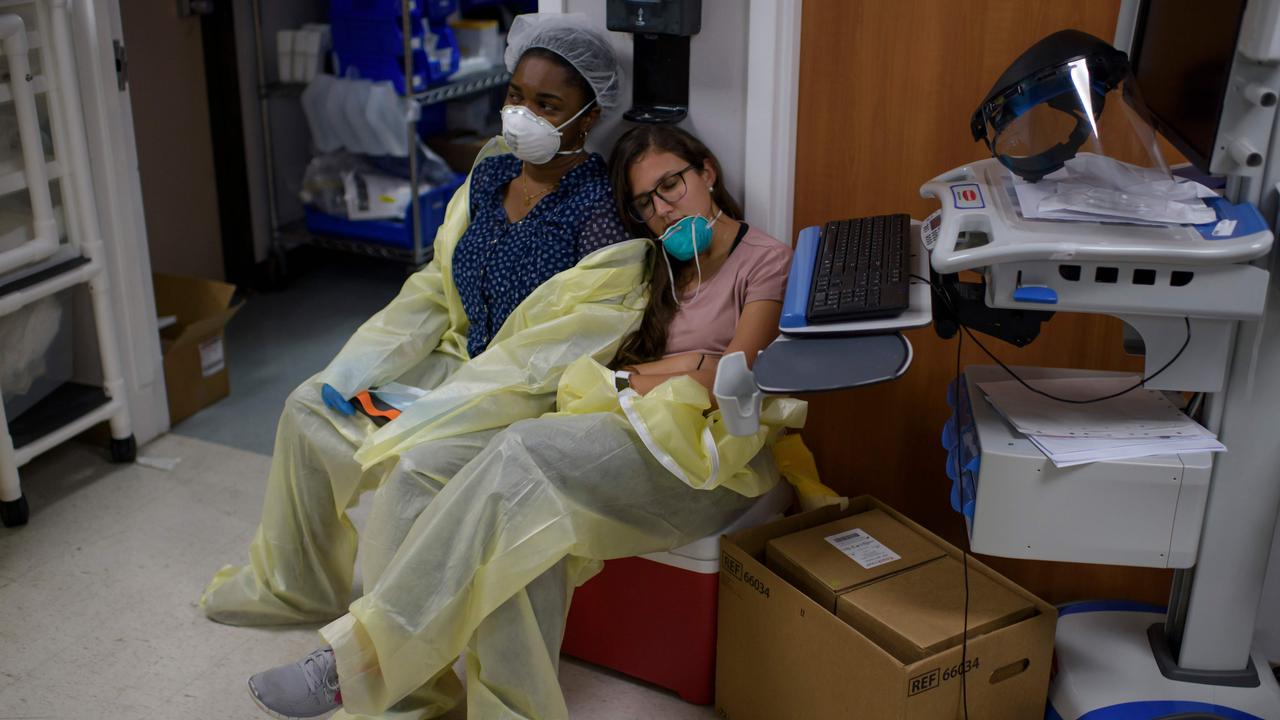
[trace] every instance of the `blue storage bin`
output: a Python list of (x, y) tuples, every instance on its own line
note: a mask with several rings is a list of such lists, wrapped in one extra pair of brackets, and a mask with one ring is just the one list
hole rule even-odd
[[(331, 0), (330, 13), (331, 20), (354, 18), (376, 19), (385, 20), (402, 18), (402, 9), (401, 0)], [(443, 22), (458, 9), (458, 0), (411, 0), (410, 15), (414, 18), (420, 18), (424, 16), (433, 23)]]
[(976, 503), (976, 488), (980, 477), (981, 451), (974, 426), (970, 399), (965, 384), (965, 375), (960, 375), (947, 386), (947, 402), (953, 406), (953, 412), (944, 425), (941, 442), (947, 451), (945, 474), (951, 480), (950, 503), (953, 509), (972, 522)]
[[(400, 94), (405, 94), (402, 45), (357, 45), (337, 42), (338, 34), (335, 30), (334, 55), (339, 76), (350, 76), (348, 70), (353, 69), (355, 76), (374, 81), (391, 81)], [(448, 60), (443, 64), (422, 50), (413, 52), (414, 77), (412, 83), (412, 92), (419, 92), (433, 86), (445, 83), (456, 71), (460, 62), (460, 56), (455, 37), (451, 29), (446, 27), (432, 29), (438, 38), (436, 47), (448, 50)], [(381, 31), (370, 29), (368, 37), (373, 38)], [(393, 34), (398, 38), (402, 36), (397, 29)]]
[[(404, 41), (403, 25), (398, 19), (373, 19), (358, 17), (354, 18), (334, 18), (332, 26), (333, 50), (340, 54), (363, 55), (384, 55), (402, 56)], [(420, 21), (411, 21), (413, 49), (423, 50), (424, 27)]]
[(495, 6), (502, 6), (508, 9), (515, 14), (535, 13), (538, 12), (538, 0), (519, 0), (519, 3), (512, 0), (460, 0), (460, 5), (463, 11)]
[[(326, 214), (310, 206), (305, 206), (305, 220), (308, 230), (316, 234), (363, 240), (379, 245), (411, 250), (413, 246), (411, 214), (400, 220), (371, 220), (355, 221)], [(465, 175), (458, 174), (453, 182), (433, 189), (420, 195), (422, 243), (424, 247), (431, 245), (437, 230), (443, 222), (447, 203), (465, 180)]]
[(444, 21), (458, 9), (458, 0), (423, 0), (424, 4), (425, 13), (428, 19), (433, 23), (440, 23)]
[[(357, 17), (389, 19), (402, 17), (402, 0), (331, 0), (330, 7), (330, 15), (332, 21), (341, 18)], [(423, 0), (409, 0), (411, 16), (417, 18), (422, 16), (423, 8)]]

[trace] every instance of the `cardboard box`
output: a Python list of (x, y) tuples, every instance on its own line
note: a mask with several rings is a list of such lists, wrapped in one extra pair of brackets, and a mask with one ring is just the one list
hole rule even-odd
[(969, 640), (1032, 616), (1037, 611), (1030, 600), (1008, 589), (981, 573), (969, 572), (969, 598), (967, 618), (965, 611), (965, 580), (963, 563), (950, 557), (942, 557), (838, 596), (836, 614), (903, 662), (914, 662), (960, 644), (966, 627)]
[(768, 541), (875, 509), (879, 510), (942, 549), (947, 556), (959, 561), (962, 553), (937, 536), (871, 497), (854, 498), (845, 512), (831, 506), (723, 537), (718, 616), (716, 703), (719, 716), (728, 720), (773, 720), (799, 718), (806, 720), (956, 720), (962, 717), (961, 682), (967, 687), (969, 717), (987, 720), (1027, 720), (1044, 716), (1057, 610), (996, 573), (975, 559), (969, 558), (970, 579), (979, 574), (1032, 604), (1035, 615), (969, 639), (964, 664), (961, 647), (952, 647), (914, 662), (902, 661), (765, 566), (765, 551)]
[(766, 560), (768, 567), (830, 611), (835, 613), (837, 596), (862, 585), (944, 556), (944, 550), (880, 510), (872, 510), (771, 540), (766, 544)]
[(234, 286), (217, 281), (156, 273), (153, 277), (157, 314), (161, 319), (169, 315), (177, 318), (175, 323), (161, 330), (161, 344), (171, 426), (175, 425), (205, 407), (230, 394), (223, 329), (240, 307), (231, 305), (235, 290)]

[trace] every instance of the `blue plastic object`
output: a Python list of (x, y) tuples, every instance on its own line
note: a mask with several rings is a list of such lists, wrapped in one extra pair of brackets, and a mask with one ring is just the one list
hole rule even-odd
[[(1205, 240), (1214, 241), (1238, 238), (1269, 230), (1263, 218), (1257, 208), (1250, 203), (1233, 204), (1223, 198), (1206, 198), (1204, 202), (1216, 211), (1219, 220), (1214, 222), (1193, 226)], [(1234, 231), (1230, 235), (1218, 236), (1213, 235), (1213, 231), (1220, 220), (1236, 220)]]
[(817, 226), (803, 228), (798, 235), (791, 265), (780, 323), (782, 329), (804, 328), (807, 324), (806, 315), (811, 286), (821, 237), (821, 228)]
[(355, 407), (338, 391), (333, 387), (327, 383), (322, 386), (322, 399), (327, 407), (343, 415), (350, 416), (355, 414)]
[(973, 475), (967, 471), (961, 472), (960, 487), (961, 506), (957, 510), (970, 520), (974, 518), (976, 502), (976, 486)]
[(976, 455), (969, 458), (964, 464), (964, 470), (968, 471), (975, 477), (977, 477), (979, 473), (981, 464), (981, 457)]
[[(374, 81), (391, 81), (401, 95), (405, 93), (402, 33), (399, 24), (382, 21), (355, 20), (334, 25), (334, 56), (339, 76), (352, 76)], [(425, 40), (425, 32), (415, 35), (420, 47), (413, 52), (413, 75), (411, 86), (412, 92), (421, 92), (429, 87), (445, 83), (457, 72), (461, 58), (455, 34), (446, 24), (432, 30), (436, 41), (431, 53), (421, 46)], [(445, 53), (444, 61), (439, 57)]]
[(1167, 613), (1167, 607), (1155, 604), (1127, 600), (1105, 599), (1103, 600), (1090, 600), (1066, 603), (1058, 606), (1060, 618), (1068, 615), (1097, 612), (1138, 612), (1163, 614)]
[[(412, 249), (413, 244), (411, 216), (396, 220), (366, 220), (354, 221), (323, 213), (308, 205), (305, 209), (305, 219), (308, 230), (319, 235), (328, 235), (366, 241), (373, 244), (404, 249)], [(429, 246), (433, 241), (436, 231), (443, 222), (445, 209), (449, 200), (465, 179), (465, 175), (458, 175), (453, 182), (422, 194), (420, 199), (421, 211), (421, 233), (423, 246)]]
[(945, 474), (951, 480), (950, 503), (953, 510), (972, 520), (976, 509), (976, 489), (981, 463), (980, 454), (963, 374), (947, 385), (947, 402), (953, 405), (953, 412), (944, 425), (941, 438), (942, 444), (947, 451)]
[(425, 13), (429, 21), (433, 23), (441, 23), (445, 20), (458, 9), (458, 0), (423, 0)]
[[(403, 27), (399, 19), (372, 19), (358, 16), (349, 18), (335, 18), (332, 27), (333, 49), (339, 54), (362, 55), (389, 55), (399, 57), (403, 55), (404, 38)], [(411, 21), (413, 50), (422, 50), (425, 34), (425, 27), (421, 20)]]
[(515, 15), (538, 12), (538, 0), (460, 0), (460, 6), (464, 11), (493, 6), (502, 6)]
[[(334, 50), (339, 76), (352, 76), (377, 82), (391, 81), (400, 95), (407, 93), (402, 58), (394, 55), (365, 55)], [(421, 92), (434, 85), (443, 84), (455, 73), (459, 63), (458, 50), (450, 29), (448, 37), (450, 44), (450, 62), (443, 64), (419, 50), (413, 54), (413, 76), (411, 84), (411, 92)]]
[(1058, 301), (1058, 295), (1053, 289), (1045, 286), (1033, 286), (1029, 285), (1016, 288), (1013, 293), (1013, 300), (1021, 302), (1027, 302), (1043, 304), (1056, 304)]
[[(1080, 716), (1079, 720), (1150, 720), (1158, 718), (1212, 718), (1216, 720), (1265, 720), (1258, 716), (1228, 707), (1214, 704), (1192, 701), (1136, 701), (1092, 710)], [(1064, 720), (1051, 703), (1046, 709), (1045, 720)]]
[(958, 436), (956, 430), (957, 417), (953, 414), (944, 424), (941, 436), (941, 441), (943, 449), (951, 450), (957, 447), (958, 441)]
[[(384, 19), (388, 20), (401, 18), (403, 10), (402, 0), (330, 0), (330, 18), (360, 17)], [(422, 16), (423, 4), (420, 0), (409, 0), (410, 17), (418, 18)]]

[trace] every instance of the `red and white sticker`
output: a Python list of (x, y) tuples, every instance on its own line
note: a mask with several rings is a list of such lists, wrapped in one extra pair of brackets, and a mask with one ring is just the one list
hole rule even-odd
[(980, 187), (974, 183), (965, 183), (951, 186), (954, 207), (961, 209), (972, 209), (985, 208), (985, 204)]

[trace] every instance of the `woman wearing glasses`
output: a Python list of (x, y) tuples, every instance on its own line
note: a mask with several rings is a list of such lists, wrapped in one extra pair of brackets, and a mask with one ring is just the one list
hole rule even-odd
[[(624, 354), (633, 369), (628, 381), (584, 357), (566, 369), (557, 396), (558, 412), (510, 425), (453, 477), (417, 521), (377, 583), (343, 617), (320, 630), (329, 645), (297, 662), (254, 675), (248, 682), (254, 699), (276, 716), (311, 717), (343, 708), (334, 718), (385, 716), (406, 720), (444, 715), (461, 693), (450, 667), (461, 653), (466, 659), (468, 717), (557, 720), (569, 717), (557, 679), (558, 655), (573, 588), (592, 577), (603, 560), (671, 549), (725, 528), (779, 480), (767, 447), (782, 428), (803, 424), (803, 402), (771, 398), (760, 415), (765, 428), (754, 437), (716, 439), (711, 474), (694, 478), (685, 465), (669, 462), (672, 445), (656, 441), (677, 414), (700, 421), (695, 445), (721, 425), (714, 414), (701, 425), (718, 356), (739, 349), (751, 359), (775, 337), (791, 250), (742, 222), (738, 205), (724, 188), (719, 163), (700, 141), (672, 126), (641, 126), (625, 134), (612, 152), (611, 173), (619, 203), (635, 233), (661, 238), (662, 249), (652, 275), (649, 303), (640, 330), (626, 342)], [(726, 451), (736, 442), (745, 452)]]
[(632, 235), (659, 238), (661, 249), (650, 281), (650, 299), (639, 330), (625, 342), (614, 365), (627, 366), (631, 386), (644, 393), (675, 374), (689, 374), (710, 389), (720, 355), (744, 350), (750, 365), (758, 352), (776, 337), (791, 254), (790, 247), (743, 222), (740, 207), (724, 186), (719, 162), (704, 144), (690, 134), (673, 126), (638, 126), (619, 139), (611, 155), (610, 167), (614, 190)]

